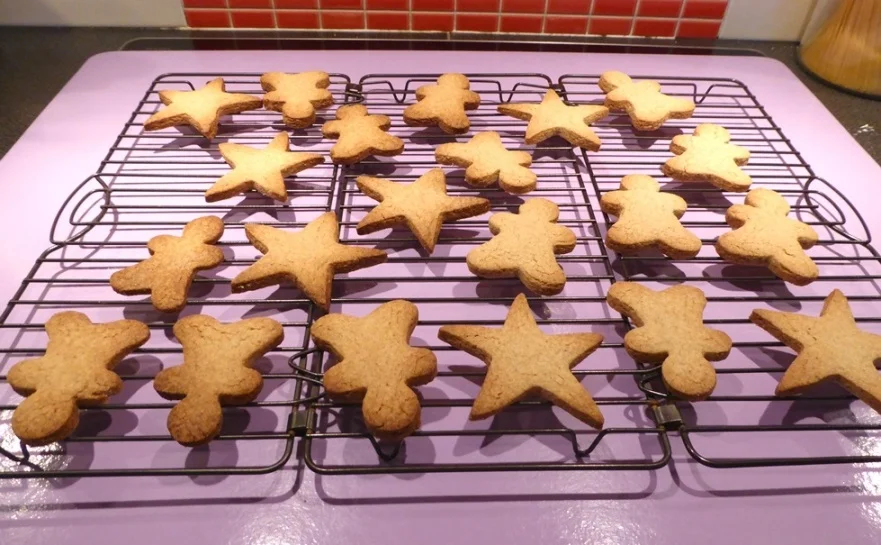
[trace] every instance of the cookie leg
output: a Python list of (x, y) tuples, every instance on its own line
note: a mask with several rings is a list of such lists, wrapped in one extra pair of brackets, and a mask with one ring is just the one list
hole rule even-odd
[(666, 386), (677, 395), (688, 400), (697, 400), (705, 398), (712, 392), (716, 384), (716, 375), (714, 367), (701, 354), (690, 351), (672, 351), (662, 364), (662, 377)]
[(176, 441), (185, 446), (196, 446), (207, 443), (219, 434), (222, 427), (222, 409), (217, 397), (206, 393), (198, 393), (187, 396), (170, 411), (167, 421), (167, 427), (172, 436)]
[(444, 113), (439, 119), (439, 125), (442, 130), (449, 134), (459, 134), (467, 131), (470, 126), (470, 121), (465, 112), (464, 109)]
[(407, 436), (417, 429), (420, 423), (420, 417), (421, 409), (418, 398), (414, 391), (402, 382), (396, 382), (381, 388), (371, 388), (367, 390), (362, 406), (363, 417), (368, 428), (378, 438), (394, 440)]
[(26, 445), (37, 446), (45, 445), (68, 437), (77, 427), (79, 420), (79, 411), (73, 399), (48, 390), (39, 390), (32, 395), (26, 398), (14, 411), (12, 419), (12, 430)]
[(787, 281), (800, 286), (807, 285), (819, 276), (819, 271), (816, 263), (812, 260), (800, 249), (793, 252), (781, 252), (776, 255), (770, 260), (769, 265), (770, 270), (777, 276)]
[(525, 286), (535, 293), (543, 295), (555, 295), (560, 293), (564, 288), (566, 281), (566, 276), (564, 271), (557, 263), (555, 259), (551, 258), (550, 260), (538, 261), (526, 261), (524, 266), (520, 269), (518, 276)]
[(159, 278), (153, 287), (151, 300), (155, 308), (163, 312), (178, 312), (184, 308), (186, 304), (188, 292), (195, 274), (195, 271), (190, 270), (177, 276), (170, 276)]

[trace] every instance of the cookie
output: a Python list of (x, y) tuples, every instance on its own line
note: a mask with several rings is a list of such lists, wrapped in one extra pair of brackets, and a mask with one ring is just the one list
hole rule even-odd
[(331, 158), (334, 163), (349, 165), (357, 163), (371, 155), (386, 156), (393, 156), (402, 153), (404, 149), (404, 143), (401, 139), (386, 132), (391, 126), (391, 121), (389, 117), (384, 115), (369, 115), (366, 106), (360, 104), (343, 105), (336, 111), (336, 120), (326, 122), (322, 128), (322, 132), (325, 137), (338, 139), (337, 143), (333, 145), (330, 151)]
[(751, 313), (750, 320), (799, 354), (785, 372), (776, 389), (776, 394), (782, 396), (800, 393), (822, 382), (833, 380), (858, 397), (876, 411), (881, 412), (881, 376), (873, 363), (881, 357), (881, 336), (861, 330), (856, 322), (846, 296), (836, 288), (826, 298), (819, 317), (811, 317), (795, 313), (757, 309)]
[(410, 105), (403, 111), (403, 119), (407, 125), (416, 126), (438, 126), (447, 134), (459, 134), (467, 132), (470, 126), (470, 122), (465, 111), (478, 109), (480, 102), (480, 95), (470, 90), (470, 84), (466, 76), (459, 74), (443, 74), (438, 79), (436, 84), (419, 86), (415, 94), (418, 102)]
[(325, 372), (322, 383), (330, 398), (362, 402), (362, 413), (367, 428), (378, 438), (388, 440), (401, 440), (419, 427), (421, 408), (413, 387), (430, 383), (437, 374), (436, 358), (430, 349), (410, 346), (409, 340), (417, 324), (418, 316), (417, 306), (407, 301), (395, 300), (381, 305), (365, 316), (360, 318), (341, 314), (330, 314), (318, 319), (311, 328), (311, 335), (317, 345), (330, 350), (340, 360)]
[(614, 111), (626, 111), (630, 118), (633, 126), (637, 129), (643, 131), (651, 131), (659, 129), (669, 119), (686, 119), (692, 116), (695, 109), (695, 103), (690, 99), (670, 96), (660, 92), (661, 86), (657, 81), (645, 80), (635, 82), (627, 75), (618, 71), (607, 71), (602, 74), (599, 81), (599, 87), (606, 93), (605, 104), (608, 108)]
[(817, 266), (804, 250), (813, 246), (818, 240), (818, 235), (811, 226), (787, 216), (791, 207), (781, 195), (769, 189), (759, 188), (749, 191), (743, 205), (733, 205), (726, 211), (726, 221), (735, 230), (722, 234), (716, 243), (716, 250), (722, 258), (733, 263), (755, 265), (766, 265), (776, 276), (799, 286), (807, 285), (818, 277), (819, 271)]
[(266, 196), (281, 202), (287, 202), (287, 193), (284, 181), (285, 177), (324, 162), (324, 157), (316, 153), (289, 152), (289, 137), (287, 132), (279, 132), (265, 148), (261, 149), (234, 143), (221, 143), (218, 148), (223, 157), (233, 169), (218, 180), (206, 191), (205, 198), (207, 202), (215, 202), (232, 197), (253, 189)]
[(73, 311), (58, 312), (48, 320), (45, 326), (49, 339), (45, 354), (40, 357), (19, 362), (10, 369), (7, 379), (14, 391), (26, 397), (15, 410), (12, 417), (12, 429), (16, 436), (27, 445), (40, 446), (64, 439), (74, 432), (79, 422), (78, 407), (101, 405), (111, 396), (122, 391), (122, 380), (112, 370), (123, 358), (148, 340), (150, 333), (146, 325), (133, 319), (98, 324), (92, 323), (86, 315)]
[(576, 247), (576, 236), (569, 228), (556, 224), (559, 214), (559, 208), (554, 202), (540, 198), (534, 198), (521, 205), (518, 214), (506, 213), (495, 214), (489, 218), (489, 227), (494, 237), (467, 254), (466, 262), (470, 271), (481, 278), (516, 277), (530, 290), (541, 295), (555, 295), (563, 290), (566, 280), (565, 273), (556, 260), (555, 254), (570, 253)]
[(158, 310), (165, 312), (179, 312), (185, 307), (188, 293), (196, 272), (212, 268), (220, 264), (224, 258), (222, 250), (214, 245), (223, 234), (224, 226), (221, 219), (213, 216), (205, 216), (191, 221), (184, 227), (182, 236), (162, 235), (151, 238), (146, 246), (152, 257), (134, 265), (113, 273), (110, 278), (110, 286), (116, 292), (123, 295), (150, 294), (153, 306)]
[(724, 127), (712, 124), (701, 124), (696, 127), (693, 135), (678, 135), (673, 138), (670, 148), (677, 156), (669, 159), (661, 167), (664, 174), (676, 180), (685, 182), (696, 181), (706, 181), (723, 190), (739, 192), (747, 191), (751, 183), (751, 177), (738, 167), (746, 164), (750, 155), (749, 151), (745, 148), (729, 143), (730, 135)]
[(580, 420), (595, 428), (602, 428), (604, 417), (590, 394), (570, 370), (598, 348), (604, 338), (601, 334), (591, 333), (546, 334), (537, 325), (524, 294), (518, 294), (501, 329), (466, 325), (441, 326), (438, 336), (441, 340), (483, 360), (488, 367), (486, 376), (470, 413), (470, 419), (477, 420), (493, 416), (512, 404), (529, 397), (539, 396), (562, 408)]
[(609, 228), (605, 242), (607, 247), (619, 253), (633, 253), (649, 247), (655, 247), (668, 256), (675, 259), (693, 258), (700, 250), (702, 240), (683, 227), (679, 220), (688, 207), (685, 200), (674, 194), (661, 192), (658, 182), (650, 176), (642, 175), (628, 175), (623, 178), (619, 190), (603, 193), (600, 202), (601, 208), (605, 213), (618, 216), (618, 220)]
[(264, 109), (283, 113), (283, 122), (288, 126), (295, 129), (302, 129), (310, 127), (315, 121), (317, 109), (327, 108), (334, 103), (331, 92), (327, 88), (330, 84), (329, 75), (325, 72), (319, 71), (311, 71), (292, 74), (273, 72), (263, 74), (260, 79), (261, 87), (266, 93), (263, 98)]
[(444, 143), (435, 149), (436, 160), (441, 164), (466, 167), (465, 181), (472, 186), (482, 188), (488, 187), (497, 182), (506, 191), (513, 194), (525, 194), (535, 189), (537, 177), (528, 167), (532, 162), (531, 155), (524, 151), (510, 151), (505, 148), (498, 133), (494, 132), (484, 132), (476, 135), (466, 143)]
[(223, 78), (216, 78), (200, 89), (192, 91), (159, 90), (160, 101), (166, 106), (147, 118), (144, 124), (144, 130), (152, 131), (180, 125), (190, 125), (209, 140), (216, 136), (220, 117), (241, 112), (260, 108), (263, 102), (260, 98), (245, 94), (226, 92)]
[(339, 226), (334, 212), (327, 212), (308, 224), (299, 232), (290, 232), (262, 224), (245, 224), (245, 231), (248, 239), (264, 256), (232, 279), (232, 291), (236, 293), (248, 291), (289, 281), (302, 290), (305, 296), (326, 311), (330, 302), (333, 277), (339, 273), (349, 272), (379, 264), (387, 260), (387, 254), (380, 250), (339, 244)]
[(490, 200), (476, 197), (452, 197), (448, 195), (444, 172), (440, 169), (432, 169), (410, 184), (397, 183), (384, 179), (360, 175), (357, 179), (357, 184), (361, 191), (371, 198), (382, 203), (370, 211), (357, 225), (357, 233), (364, 235), (397, 225), (404, 224), (412, 231), (423, 248), (429, 253), (433, 252), (444, 222), (476, 216), (490, 211)]
[(509, 103), (498, 105), (498, 111), (502, 114), (529, 121), (525, 136), (526, 144), (536, 144), (554, 136), (561, 137), (573, 145), (593, 151), (600, 150), (601, 140), (588, 125), (608, 116), (609, 110), (605, 106), (591, 105), (566, 105), (554, 90), (548, 89), (541, 103)]
[(710, 395), (716, 384), (716, 372), (710, 361), (720, 361), (727, 357), (733, 344), (728, 335), (723, 332), (705, 327), (703, 323), (703, 312), (706, 305), (706, 297), (700, 289), (691, 286), (677, 285), (658, 292), (632, 282), (616, 282), (610, 288), (607, 297), (608, 304), (614, 309), (630, 318), (636, 327), (625, 335), (624, 344), (629, 355), (638, 361), (652, 363), (661, 363), (661, 373), (664, 384), (672, 393), (687, 400), (700, 400)]
[(220, 433), (223, 419), (222, 405), (244, 405), (254, 400), (262, 388), (263, 379), (260, 373), (250, 368), (256, 360), (281, 343), (284, 337), (283, 327), (274, 320), (262, 317), (243, 320), (225, 325), (212, 317), (204, 315), (192, 315), (181, 319), (173, 327), (174, 334), (183, 347), (183, 364), (161, 370), (154, 379), (154, 389), (165, 399), (181, 401), (172, 408), (167, 419), (168, 430), (177, 442), (186, 446), (195, 446), (208, 443)]

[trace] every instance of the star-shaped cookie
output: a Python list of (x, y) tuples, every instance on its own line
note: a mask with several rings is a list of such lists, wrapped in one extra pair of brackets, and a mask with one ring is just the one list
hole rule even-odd
[(384, 115), (370, 115), (366, 106), (359, 104), (343, 105), (336, 111), (336, 119), (326, 122), (322, 127), (322, 132), (325, 137), (338, 139), (329, 152), (334, 163), (349, 165), (357, 163), (371, 155), (382, 156), (393, 156), (402, 153), (404, 149), (404, 143), (401, 139), (386, 132), (391, 126), (391, 119)]
[(258, 97), (245, 94), (225, 92), (225, 84), (222, 78), (216, 78), (200, 89), (192, 91), (163, 90), (159, 92), (160, 99), (165, 106), (146, 120), (144, 126), (145, 130), (151, 131), (179, 125), (190, 125), (208, 139), (216, 137), (220, 117), (262, 107), (262, 100)]
[(881, 412), (881, 376), (875, 366), (875, 361), (881, 358), (881, 336), (861, 330), (858, 326), (845, 296), (840, 290), (834, 289), (826, 299), (819, 317), (815, 318), (794, 313), (757, 309), (752, 312), (750, 320), (797, 352), (797, 356), (787, 369), (776, 389), (776, 395), (796, 394), (824, 381), (833, 380), (857, 396), (876, 411)]
[(357, 225), (357, 233), (368, 234), (400, 224), (404, 224), (412, 231), (423, 248), (430, 253), (433, 251), (440, 234), (443, 223), (482, 214), (490, 210), (490, 201), (484, 198), (472, 197), (452, 197), (448, 195), (444, 172), (440, 169), (432, 169), (410, 184), (397, 183), (384, 179), (360, 175), (357, 179), (357, 184), (361, 191), (381, 204), (372, 209)]
[(593, 151), (600, 150), (601, 140), (588, 125), (607, 116), (609, 112), (608, 107), (597, 105), (566, 105), (554, 90), (548, 89), (541, 103), (511, 103), (498, 105), (498, 112), (529, 122), (524, 140), (529, 144), (536, 144), (554, 136), (560, 136), (573, 145)]
[(730, 143), (730, 135), (726, 128), (713, 124), (701, 124), (696, 127), (693, 135), (678, 135), (673, 138), (670, 149), (676, 156), (669, 159), (661, 167), (663, 173), (677, 181), (706, 181), (723, 190), (739, 192), (747, 191), (751, 183), (751, 177), (738, 167), (746, 164), (750, 156), (749, 149)]
[(603, 339), (602, 335), (594, 333), (546, 334), (536, 324), (525, 295), (519, 294), (515, 299), (502, 328), (461, 325), (442, 326), (439, 331), (439, 339), (482, 360), (488, 365), (487, 375), (471, 410), (470, 419), (476, 420), (493, 416), (508, 406), (528, 397), (537, 395), (550, 401), (589, 425), (600, 429), (605, 419), (592, 397), (570, 370), (599, 347)]
[(362, 413), (368, 429), (377, 437), (390, 440), (400, 440), (417, 429), (420, 423), (421, 406), (413, 387), (430, 383), (437, 374), (436, 358), (430, 349), (410, 346), (410, 337), (417, 324), (418, 316), (417, 306), (407, 301), (396, 300), (382, 304), (366, 316), (360, 318), (341, 314), (332, 314), (319, 318), (311, 328), (311, 334), (317, 345), (328, 349), (340, 360), (325, 372), (323, 379), (324, 388), (331, 397), (362, 401)]
[(436, 160), (442, 164), (466, 167), (465, 181), (474, 187), (487, 188), (497, 181), (504, 191), (514, 194), (525, 194), (535, 189), (537, 177), (528, 167), (532, 161), (531, 155), (524, 151), (511, 151), (505, 148), (498, 133), (490, 131), (477, 134), (468, 143), (444, 143), (435, 149)]
[(449, 134), (460, 134), (466, 132), (470, 126), (470, 122), (465, 111), (479, 108), (480, 96), (476, 93), (470, 90), (470, 83), (467, 77), (462, 74), (451, 73), (441, 75), (435, 84), (419, 86), (415, 94), (418, 102), (410, 105), (403, 111), (403, 118), (406, 124), (413, 126), (430, 126), (437, 125), (445, 132)]
[(387, 259), (387, 254), (380, 250), (339, 244), (339, 226), (334, 212), (327, 212), (311, 222), (302, 231), (290, 232), (260, 224), (246, 224), (245, 229), (248, 240), (265, 255), (235, 277), (232, 281), (232, 291), (238, 293), (278, 284), (286, 280), (292, 282), (311, 300), (325, 310), (329, 307), (333, 278), (335, 274), (353, 271), (382, 263)]
[(287, 202), (287, 193), (284, 181), (284, 177), (298, 172), (324, 162), (324, 158), (318, 153), (288, 152), (289, 137), (287, 132), (279, 132), (264, 149), (260, 149), (235, 143), (221, 143), (219, 147), (221, 154), (233, 169), (218, 180), (206, 191), (205, 197), (207, 202), (214, 202), (232, 197), (253, 189), (268, 197), (281, 202)]
[(636, 129), (646, 131), (658, 130), (668, 119), (685, 119), (691, 117), (695, 109), (695, 103), (690, 99), (670, 96), (660, 92), (661, 85), (657, 81), (647, 80), (635, 82), (627, 75), (618, 71), (609, 71), (602, 74), (598, 83), (600, 88), (606, 93), (605, 104), (612, 110), (623, 110), (627, 112), (631, 119), (633, 125)]
[(311, 71), (292, 74), (273, 72), (263, 74), (260, 79), (261, 86), (266, 93), (263, 99), (264, 107), (268, 110), (277, 111), (283, 113), (283, 120), (286, 125), (295, 129), (302, 129), (310, 126), (315, 122), (316, 114), (316, 109), (327, 108), (333, 104), (333, 98), (331, 93), (327, 88), (330, 84), (329, 74), (321, 71)]

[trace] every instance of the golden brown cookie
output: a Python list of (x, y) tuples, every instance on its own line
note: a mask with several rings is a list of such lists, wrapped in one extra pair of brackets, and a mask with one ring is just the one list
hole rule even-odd
[(215, 245), (223, 234), (224, 226), (221, 219), (213, 216), (205, 216), (191, 221), (184, 227), (182, 236), (160, 235), (149, 240), (147, 247), (152, 257), (134, 265), (113, 273), (110, 278), (110, 285), (114, 291), (123, 295), (150, 294), (153, 306), (158, 310), (165, 312), (179, 312), (185, 307), (188, 293), (196, 272), (212, 268), (220, 264), (224, 258), (222, 250)]
[(387, 260), (387, 254), (380, 250), (340, 244), (338, 222), (333, 212), (326, 212), (297, 232), (289, 232), (266, 225), (246, 224), (245, 229), (247, 238), (264, 256), (232, 279), (232, 291), (236, 293), (252, 290), (289, 281), (298, 287), (312, 301), (326, 310), (330, 302), (333, 277), (339, 273), (349, 272), (379, 264)]
[(378, 438), (399, 441), (419, 428), (421, 408), (413, 387), (430, 383), (437, 374), (436, 358), (430, 349), (410, 346), (409, 341), (418, 320), (418, 308), (408, 301), (395, 300), (381, 305), (366, 316), (359, 318), (341, 314), (330, 314), (318, 319), (311, 329), (311, 334), (317, 345), (328, 349), (340, 360), (325, 372), (323, 379), (324, 388), (331, 398), (362, 402), (362, 412), (367, 428)]
[(676, 156), (669, 159), (661, 167), (664, 174), (678, 181), (707, 181), (724, 190), (741, 192), (747, 190), (751, 183), (751, 177), (738, 167), (746, 164), (750, 155), (749, 151), (745, 148), (729, 143), (730, 135), (724, 127), (712, 124), (701, 124), (696, 127), (693, 135), (678, 135), (673, 138), (670, 149)]
[(602, 74), (598, 85), (606, 94), (605, 103), (612, 111), (626, 111), (636, 129), (646, 131), (658, 130), (669, 119), (686, 119), (692, 116), (695, 109), (695, 103), (690, 99), (670, 96), (660, 92), (661, 86), (657, 81), (647, 80), (635, 82), (627, 75), (618, 71), (607, 71)]
[(219, 147), (221, 154), (233, 169), (218, 180), (206, 191), (205, 198), (207, 202), (214, 202), (232, 197), (253, 189), (268, 197), (281, 202), (287, 202), (287, 193), (284, 181), (285, 177), (324, 162), (324, 157), (316, 153), (289, 152), (289, 137), (287, 132), (279, 132), (265, 148), (261, 149), (234, 143), (220, 143)]
[(508, 406), (523, 399), (537, 395), (552, 402), (585, 423), (596, 428), (603, 427), (604, 418), (593, 398), (570, 370), (598, 348), (603, 339), (602, 335), (594, 333), (546, 334), (536, 324), (525, 295), (519, 294), (515, 299), (502, 328), (493, 328), (464, 325), (441, 326), (438, 337), (443, 341), (483, 360), (488, 368), (485, 380), (471, 410), (470, 419), (476, 420), (493, 416)]
[(436, 148), (435, 153), (437, 161), (442, 164), (466, 167), (465, 181), (474, 187), (487, 188), (497, 181), (504, 191), (514, 194), (525, 194), (535, 189), (537, 176), (528, 167), (532, 162), (531, 155), (524, 151), (510, 151), (505, 148), (498, 133), (494, 132), (485, 132), (475, 135), (468, 143), (445, 143)]
[(40, 446), (64, 439), (74, 432), (79, 422), (78, 407), (101, 405), (111, 396), (122, 391), (122, 380), (112, 370), (124, 357), (147, 341), (150, 334), (146, 325), (133, 319), (98, 324), (92, 323), (86, 315), (72, 311), (58, 312), (48, 320), (45, 326), (49, 339), (45, 354), (40, 357), (19, 362), (10, 369), (7, 379), (11, 387), (19, 394), (26, 397), (18, 406), (12, 415), (12, 431), (27, 445)]
[(404, 224), (412, 231), (423, 248), (431, 254), (439, 237), (443, 223), (482, 214), (490, 210), (490, 200), (476, 197), (452, 197), (448, 195), (444, 172), (440, 169), (432, 169), (410, 184), (397, 183), (384, 179), (360, 175), (357, 179), (357, 184), (361, 191), (381, 204), (372, 209), (357, 225), (357, 233), (364, 235), (397, 225)]
[(618, 216), (618, 220), (608, 229), (605, 245), (615, 251), (622, 253), (633, 253), (649, 247), (656, 247), (666, 255), (675, 259), (693, 258), (700, 250), (702, 240), (683, 227), (679, 220), (688, 207), (685, 200), (674, 194), (661, 192), (658, 182), (650, 176), (642, 175), (628, 175), (623, 178), (619, 190), (603, 193), (600, 203), (602, 209), (605, 213)]
[(438, 79), (436, 84), (419, 86), (415, 94), (418, 102), (407, 107), (403, 113), (403, 119), (407, 125), (416, 126), (432, 126), (437, 125), (445, 132), (451, 134), (460, 134), (468, 131), (470, 122), (465, 111), (477, 109), (480, 103), (480, 95), (470, 90), (470, 84), (466, 76), (459, 74), (443, 74)]
[(147, 119), (144, 125), (145, 130), (150, 131), (181, 125), (190, 125), (209, 140), (216, 136), (220, 117), (241, 112), (260, 108), (263, 101), (259, 98), (251, 95), (225, 92), (225, 84), (222, 78), (216, 78), (200, 89), (192, 91), (163, 90), (159, 92), (160, 100), (165, 106)]
[(518, 214), (501, 213), (490, 216), (489, 227), (495, 237), (468, 253), (466, 260), (469, 270), (479, 277), (491, 278), (516, 276), (528, 288), (536, 293), (544, 295), (555, 295), (563, 290), (566, 280), (565, 273), (556, 260), (555, 254), (570, 253), (576, 247), (576, 236), (569, 228), (556, 224), (559, 214), (559, 207), (551, 201), (540, 198), (533, 198), (521, 205)]
[(245, 405), (254, 400), (262, 388), (263, 379), (260, 373), (250, 368), (257, 359), (280, 344), (285, 336), (282, 326), (274, 320), (265, 317), (247, 319), (225, 325), (212, 317), (204, 315), (192, 315), (181, 319), (173, 327), (174, 334), (183, 347), (183, 364), (161, 370), (154, 379), (154, 388), (165, 399), (182, 400), (172, 408), (167, 419), (168, 430), (176, 441), (185, 446), (195, 446), (208, 443), (219, 434), (223, 422), (222, 405)]
[(260, 79), (261, 87), (266, 93), (263, 98), (264, 109), (275, 111), (283, 113), (283, 120), (286, 125), (295, 129), (303, 129), (311, 126), (315, 121), (317, 109), (327, 108), (333, 104), (333, 98), (331, 93), (327, 88), (330, 84), (329, 76), (326, 72), (318, 71), (311, 71), (292, 74), (273, 72), (263, 74)]
[(703, 311), (706, 305), (706, 298), (700, 289), (691, 286), (679, 285), (657, 292), (633, 282), (616, 282), (610, 288), (607, 297), (608, 304), (614, 309), (630, 318), (636, 327), (625, 335), (624, 342), (627, 351), (635, 360), (651, 363), (661, 363), (661, 372), (664, 383), (671, 392), (686, 400), (697, 400), (705, 398), (711, 394), (716, 384), (716, 372), (710, 361), (720, 361), (727, 357), (733, 344), (728, 335), (723, 332), (705, 327), (703, 323)]
[(404, 143), (401, 139), (386, 132), (391, 126), (391, 121), (389, 117), (384, 115), (369, 115), (366, 106), (359, 104), (341, 106), (336, 113), (336, 120), (326, 122), (322, 128), (323, 136), (330, 138), (339, 138), (330, 151), (331, 158), (334, 163), (350, 165), (357, 163), (371, 155), (384, 156), (393, 156), (402, 153), (404, 149)]
[(787, 217), (791, 207), (781, 195), (769, 189), (759, 188), (749, 191), (743, 205), (733, 205), (726, 211), (726, 221), (735, 230), (722, 234), (716, 244), (716, 250), (722, 258), (733, 263), (767, 265), (776, 276), (799, 286), (807, 285), (818, 277), (819, 271), (817, 266), (804, 250), (813, 246), (818, 240), (818, 235), (812, 227), (800, 221)]
[(600, 138), (588, 125), (606, 117), (609, 111), (605, 106), (593, 105), (566, 105), (554, 90), (548, 89), (541, 103), (506, 103), (498, 106), (498, 112), (529, 122), (524, 140), (529, 144), (536, 144), (554, 136), (562, 137), (573, 145), (593, 151), (599, 151), (601, 144)]
[(752, 312), (750, 320), (799, 354), (789, 366), (776, 389), (776, 394), (782, 396), (800, 393), (819, 383), (833, 379), (877, 411), (881, 413), (881, 378), (874, 362), (881, 357), (881, 336), (862, 330), (858, 327), (845, 295), (835, 288), (827, 297), (819, 317), (811, 317), (794, 313), (757, 309)]

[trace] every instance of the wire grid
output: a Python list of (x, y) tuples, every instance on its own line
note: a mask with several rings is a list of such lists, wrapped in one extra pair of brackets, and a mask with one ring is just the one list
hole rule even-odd
[[(659, 80), (665, 93), (693, 98), (698, 106), (689, 120), (670, 120), (661, 130), (650, 133), (634, 132), (626, 115), (614, 115), (595, 126), (603, 142), (601, 153), (586, 155), (593, 196), (597, 199), (605, 192), (618, 189), (621, 178), (628, 174), (649, 174), (663, 183), (662, 189), (682, 196), (690, 205), (681, 222), (701, 238), (704, 244), (696, 259), (673, 260), (651, 251), (632, 256), (616, 255), (612, 266), (622, 279), (641, 282), (657, 290), (683, 281), (702, 289), (707, 295), (706, 324), (727, 332), (734, 341), (734, 349), (728, 359), (717, 363), (718, 383), (713, 395), (704, 401), (689, 403), (677, 401), (662, 388), (648, 388), (655, 395), (667, 398), (679, 408), (679, 414), (664, 424), (678, 429), (688, 452), (699, 462), (716, 467), (735, 467), (869, 462), (881, 461), (877, 440), (881, 426), (881, 416), (836, 385), (820, 386), (798, 397), (775, 397), (775, 387), (794, 356), (792, 351), (749, 322), (748, 316), (755, 307), (818, 316), (824, 299), (835, 287), (845, 293), (861, 329), (881, 334), (879, 314), (881, 265), (866, 225), (851, 202), (833, 186), (816, 175), (747, 87), (739, 81), (701, 78), (642, 77)], [(716, 254), (712, 243), (729, 228), (723, 217), (728, 206), (743, 202), (744, 195), (721, 191), (705, 184), (678, 183), (663, 177), (659, 166), (670, 157), (669, 142), (678, 133), (690, 134), (699, 123), (723, 124), (732, 135), (732, 142), (750, 149), (751, 158), (744, 170), (752, 176), (753, 186), (774, 189), (791, 204), (791, 215), (815, 227), (821, 241), (807, 252), (819, 266), (820, 278), (807, 287), (792, 286), (773, 276), (766, 268), (728, 264)], [(569, 75), (560, 79), (568, 100), (574, 103), (601, 101), (597, 76)], [(614, 221), (603, 213), (606, 226)]]
[[(280, 113), (258, 110), (223, 118), (217, 138), (210, 142), (187, 128), (144, 133), (143, 121), (159, 107), (158, 91), (165, 89), (190, 90), (223, 75), (228, 91), (260, 95), (259, 74), (184, 74), (161, 75), (153, 82), (95, 174), (77, 187), (59, 212), (52, 229), (51, 246), (39, 258), (0, 318), (0, 478), (68, 476), (174, 474), (187, 475), (265, 473), (282, 467), (293, 453), (295, 435), (303, 428), (297, 417), (304, 377), (287, 366), (290, 355), (303, 350), (315, 309), (294, 287), (271, 288), (240, 294), (230, 294), (229, 280), (260, 255), (246, 240), (243, 229), (244, 222), (264, 222), (287, 228), (299, 228), (332, 207), (338, 168), (328, 162), (298, 174), (294, 183), (288, 183), (289, 202), (282, 204), (252, 193), (207, 205), (203, 192), (228, 169), (217, 148), (224, 141), (264, 147), (278, 131), (285, 130)], [(178, 315), (156, 312), (145, 296), (127, 297), (114, 293), (107, 283), (112, 272), (147, 258), (146, 241), (159, 234), (179, 234), (186, 223), (205, 214), (222, 217), (226, 228), (220, 243), (226, 261), (218, 268), (198, 274), (181, 317), (202, 312), (226, 322), (257, 316), (270, 316), (284, 325), (285, 341), (255, 364), (265, 381), (257, 400), (244, 406), (224, 408), (224, 426), (220, 436), (209, 445), (193, 449), (180, 446), (169, 437), (165, 422), (172, 404), (154, 393), (151, 381), (160, 369), (181, 363), (181, 350), (171, 331)], [(130, 317), (149, 324), (151, 340), (115, 368), (124, 381), (124, 390), (101, 406), (81, 410), (81, 423), (71, 438), (45, 447), (25, 449), (10, 431), (11, 412), (21, 399), (6, 383), (6, 373), (15, 362), (45, 353), (44, 323), (53, 313), (67, 309), (83, 311), (96, 323)], [(327, 153), (331, 143), (323, 140), (319, 130), (324, 117), (333, 115), (335, 107), (322, 112), (315, 127), (291, 133), (292, 148)], [(337, 104), (352, 100), (348, 79), (333, 74), (330, 89)]]
[[(553, 81), (540, 74), (466, 74), (481, 99), (480, 108), (469, 113), (471, 132), (454, 138), (435, 128), (416, 128), (405, 125), (401, 114), (420, 85), (434, 83), (439, 75), (369, 75), (360, 80), (361, 99), (371, 113), (388, 115), (392, 121), (391, 132), (405, 141), (405, 153), (394, 157), (369, 159), (342, 171), (336, 203), (343, 242), (379, 247), (390, 253), (389, 265), (364, 270), (359, 280), (343, 279), (344, 292), (336, 291), (331, 311), (364, 316), (382, 302), (404, 298), (418, 305), (420, 316), (412, 341), (435, 351), (439, 361), (439, 377), (419, 390), (422, 400), (422, 427), (401, 444), (381, 445), (374, 440), (364, 426), (358, 405), (324, 398), (310, 405), (304, 452), (306, 464), (316, 472), (328, 474), (359, 473), (589, 469), (652, 469), (666, 464), (670, 454), (666, 436), (648, 414), (652, 403), (633, 380), (645, 372), (624, 354), (621, 336), (626, 327), (620, 316), (604, 306), (605, 293), (613, 278), (576, 154), (564, 141), (554, 141), (535, 149), (532, 168), (539, 176), (539, 187), (526, 198), (545, 197), (560, 205), (560, 222), (575, 231), (579, 244), (573, 253), (558, 257), (568, 277), (564, 292), (554, 297), (528, 296), (541, 328), (549, 332), (601, 332), (606, 338), (601, 348), (575, 368), (575, 374), (593, 394), (606, 418), (606, 428), (597, 432), (546, 402), (531, 400), (519, 403), (488, 420), (470, 423), (467, 416), (486, 371), (482, 362), (437, 340), (437, 329), (444, 324), (477, 324), (500, 328), (516, 294), (526, 291), (517, 279), (480, 280), (468, 271), (464, 258), (468, 252), (491, 237), (486, 223), (490, 214), (516, 210), (526, 199), (494, 189), (475, 190), (464, 183), (463, 169), (445, 167), (450, 195), (483, 195), (492, 201), (491, 213), (446, 225), (431, 256), (424, 252), (406, 228), (358, 236), (354, 226), (376, 203), (359, 192), (354, 180), (362, 173), (408, 183), (437, 165), (433, 148), (444, 142), (464, 141), (481, 131), (499, 131), (507, 148), (533, 150), (523, 144), (524, 122), (498, 114), (496, 107), (504, 101), (539, 101)], [(317, 378), (331, 361), (319, 351), (310, 368)]]

